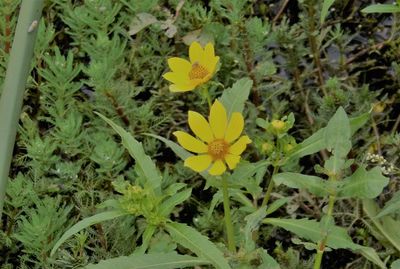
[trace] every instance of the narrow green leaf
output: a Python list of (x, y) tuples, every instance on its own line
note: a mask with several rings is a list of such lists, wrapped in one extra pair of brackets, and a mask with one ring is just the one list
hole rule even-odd
[[(318, 152), (327, 147), (325, 141), (325, 132), (326, 128), (322, 128), (299, 144), (291, 151), (290, 160), (296, 159), (305, 156)], [(349, 120), (350, 122), (351, 134), (353, 134), (367, 122), (369, 118), (371, 112), (367, 112), (360, 115)]]
[(185, 247), (197, 254), (200, 257), (205, 258), (209, 261), (218, 269), (230, 269), (230, 267), (222, 252), (206, 237), (193, 228), (181, 223), (176, 223), (168, 223), (164, 226), (168, 232), (175, 241)]
[(245, 102), (248, 98), (253, 82), (248, 78), (243, 78), (234, 83), (232, 87), (224, 90), (222, 95), (220, 99), (221, 103), (223, 104), (227, 111), (228, 117), (229, 118), (233, 112), (238, 112), (242, 113), (244, 106)]
[(170, 140), (160, 136), (148, 133), (146, 135), (153, 137), (160, 140), (166, 144), (175, 154), (183, 160), (191, 156), (193, 156), (193, 154), (192, 154), (176, 143)]
[[(322, 233), (320, 223), (314, 220), (304, 219), (285, 219), (271, 218), (267, 218), (262, 222), (269, 224), (277, 226), (296, 234), (300, 237), (304, 238), (313, 242), (317, 244), (322, 237)], [(345, 229), (337, 226), (334, 226), (330, 229), (326, 245), (334, 249), (343, 248), (348, 248), (354, 250), (362, 248), (363, 247), (353, 243), (350, 237)]]
[(167, 216), (171, 213), (175, 206), (182, 203), (190, 197), (192, 189), (187, 189), (183, 191), (173, 195), (163, 202), (160, 207), (160, 211), (159, 211), (161, 216)]
[(371, 113), (372, 109), (371, 111), (364, 113), (356, 117), (352, 118), (350, 118), (350, 123), (351, 135), (355, 134), (356, 131), (366, 124), (366, 123), (370, 118)]
[(134, 254), (145, 254), (146, 250), (148, 249), (150, 242), (155, 232), (156, 232), (157, 226), (153, 225), (147, 225), (142, 235), (142, 244), (140, 247), (135, 249)]
[[(329, 229), (327, 242), (327, 246), (334, 249), (343, 248), (347, 248), (353, 251), (362, 254), (366, 258), (383, 269), (387, 268), (386, 267), (377, 254), (373, 248), (366, 247), (353, 243), (351, 237), (347, 233), (346, 229), (334, 225)], [(316, 243), (320, 240), (322, 236), (321, 227), (321, 223), (314, 220), (302, 219), (289, 219), (267, 218), (262, 222), (278, 226), (295, 234), (301, 237)]]
[(270, 215), (271, 214), (287, 203), (292, 198), (286, 197), (282, 198), (281, 198), (271, 203), (268, 207), (266, 211), (266, 215)]
[(363, 210), (368, 216), (372, 222), (379, 231), (392, 245), (395, 248), (400, 252), (400, 237), (398, 233), (398, 227), (400, 227), (400, 223), (395, 221), (389, 216), (384, 216), (378, 219), (376, 217), (379, 210), (379, 206), (371, 199), (363, 199)]
[(361, 12), (366, 13), (396, 13), (400, 12), (400, 7), (396, 5), (390, 4), (373, 4), (375, 5), (371, 5), (361, 10)]
[(400, 191), (399, 191), (395, 193), (391, 199), (387, 202), (386, 203), (384, 207), (376, 216), (376, 218), (380, 218), (380, 217), (396, 212), (400, 212)]
[(169, 269), (180, 268), (193, 267), (201, 265), (205, 265), (210, 264), (207, 260), (199, 258), (186, 255), (181, 255), (174, 253), (170, 253), (166, 254), (162, 253), (158, 253), (156, 254), (137, 254), (130, 256), (125, 256), (104, 260), (96, 264), (90, 264), (84, 267), (84, 269)]
[(129, 153), (135, 160), (137, 165), (141, 168), (146, 178), (148, 183), (154, 191), (156, 195), (161, 195), (161, 182), (162, 180), (159, 174), (155, 164), (147, 154), (144, 151), (142, 144), (136, 140), (133, 136), (122, 128), (106, 117), (99, 113), (94, 112), (99, 116), (111, 126), (120, 136), (122, 140), (122, 143)]
[(333, 4), (335, 0), (324, 0), (322, 6), (321, 14), (320, 16), (320, 20), (321, 24), (323, 24), (328, 14), (330, 8)]
[(290, 158), (291, 159), (295, 159), (312, 154), (318, 152), (326, 147), (324, 138), (325, 134), (325, 128), (322, 128), (306, 139), (295, 147), (291, 153)]
[(320, 197), (324, 197), (328, 195), (329, 191), (327, 187), (326, 181), (318, 177), (314, 176), (304, 175), (299, 173), (285, 172), (286, 173), (281, 173), (274, 175), (273, 180), (278, 185), (283, 184), (291, 188), (301, 189), (305, 189), (315, 195)]
[(351, 176), (344, 179), (343, 181), (344, 183), (341, 187), (338, 193), (338, 197), (346, 197), (363, 198), (361, 199), (367, 198), (371, 199), (377, 197), (381, 193), (383, 189), (388, 183), (389, 179), (383, 176), (379, 167), (376, 167), (368, 171), (363, 167), (359, 167)]
[(116, 210), (114, 211), (103, 212), (90, 217), (84, 219), (80, 221), (67, 230), (63, 235), (56, 243), (51, 251), (50, 256), (52, 256), (55, 252), (68, 238), (82, 230), (90, 226), (98, 223), (116, 218), (122, 216), (129, 214), (126, 211)]
[(386, 269), (387, 268), (385, 264), (382, 261), (379, 256), (373, 248), (367, 247), (363, 247), (356, 252), (358, 252), (364, 256), (367, 259), (372, 262), (380, 268), (382, 269)]

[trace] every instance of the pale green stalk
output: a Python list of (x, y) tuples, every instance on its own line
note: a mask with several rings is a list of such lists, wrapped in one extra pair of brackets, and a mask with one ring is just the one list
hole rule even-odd
[[(324, 253), (328, 237), (328, 229), (329, 221), (327, 221), (323, 228), (324, 235), (322, 239), (319, 243), (317, 249), (317, 253), (315, 258), (314, 263), (313, 269), (320, 269), (321, 264), (323, 255)], [(328, 219), (331, 219), (333, 214), (334, 204), (336, 199), (336, 195), (335, 193), (331, 193), (329, 197), (329, 200), (327, 212)], [(330, 181), (336, 181), (336, 179), (333, 175), (333, 177), (330, 177)]]
[(231, 218), (230, 203), (230, 198), (229, 196), (227, 178), (224, 176), (222, 176), (222, 188), (223, 196), (224, 216), (225, 221), (228, 243), (228, 249), (233, 253), (236, 251), (234, 234), (234, 230)]
[(279, 170), (279, 166), (274, 166), (274, 169), (269, 182), (266, 193), (262, 202), (262, 207), (266, 206), (268, 204), (270, 197), (271, 194), (274, 187), (274, 184), (273, 177)]
[(0, 218), (1, 218), (9, 172), (17, 128), (24, 96), (25, 86), (30, 70), (36, 37), (37, 29), (42, 11), (43, 7), (43, 0), (23, 0), (21, 6), (13, 43), (11, 53), (8, 62), (7, 71), (5, 79), (4, 86), (0, 100), (0, 193)]

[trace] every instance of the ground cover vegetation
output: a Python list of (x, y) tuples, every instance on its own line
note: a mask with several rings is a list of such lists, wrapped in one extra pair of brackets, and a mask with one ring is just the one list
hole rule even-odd
[[(91, 269), (176, 268), (274, 268), (400, 268), (400, 169), (399, 100), (400, 54), (398, 4), (373, 5), (368, 1), (332, 1), (181, 0), (47, 0), (44, 8), (22, 110), (0, 229), (0, 268), (87, 268)], [(0, 85), (3, 84), (20, 5), (18, 0), (0, 1)]]

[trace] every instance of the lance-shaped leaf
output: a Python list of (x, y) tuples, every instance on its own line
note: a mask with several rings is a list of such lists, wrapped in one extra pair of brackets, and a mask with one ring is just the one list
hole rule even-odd
[(400, 190), (393, 195), (393, 197), (387, 202), (386, 202), (384, 207), (376, 216), (376, 218), (379, 218), (392, 213), (399, 212), (400, 212)]
[(274, 182), (278, 185), (283, 184), (291, 188), (302, 189), (308, 190), (311, 193), (317, 196), (322, 197), (329, 195), (328, 183), (322, 179), (316, 176), (303, 175), (299, 173), (286, 172), (284, 173), (280, 173), (273, 176)]
[(389, 179), (383, 176), (379, 167), (376, 167), (368, 171), (363, 167), (359, 167), (351, 176), (344, 179), (344, 183), (340, 189), (337, 197), (346, 197), (363, 198), (361, 199), (367, 198), (371, 199), (377, 197), (381, 193), (383, 189), (388, 183)]
[(206, 237), (193, 228), (184, 224), (178, 223), (168, 223), (164, 226), (173, 239), (174, 241), (183, 246), (194, 252), (198, 257), (204, 258), (210, 262), (218, 269), (230, 269), (230, 267), (222, 252)]
[(120, 210), (115, 210), (113, 211), (103, 212), (90, 217), (84, 219), (80, 221), (74, 225), (64, 233), (62, 237), (58, 240), (51, 251), (50, 256), (52, 256), (55, 252), (68, 238), (82, 230), (92, 225), (105, 221), (129, 214), (128, 212)]
[(206, 260), (201, 258), (193, 257), (186, 255), (181, 255), (174, 253), (158, 253), (156, 254), (141, 254), (129, 256), (125, 256), (104, 260), (96, 264), (90, 264), (84, 267), (84, 269), (169, 269), (180, 268), (193, 267), (201, 265), (206, 265), (211, 263)]
[[(361, 254), (366, 258), (383, 269), (386, 268), (385, 264), (381, 261), (374, 249), (356, 244), (352, 242), (351, 237), (347, 233), (347, 232), (344, 228), (332, 225), (328, 231), (327, 246), (334, 249), (347, 248)], [(300, 237), (304, 238), (313, 242), (318, 243), (322, 238), (321, 224), (315, 220), (303, 219), (287, 219), (269, 218), (265, 218), (263, 223), (275, 225), (280, 227), (295, 234)]]
[(159, 174), (155, 164), (147, 154), (144, 151), (142, 144), (139, 142), (130, 134), (122, 128), (106, 117), (99, 113), (95, 112), (98, 115), (112, 127), (121, 137), (123, 146), (127, 149), (129, 153), (135, 160), (137, 165), (139, 166), (147, 180), (147, 183), (151, 186), (154, 191), (156, 195), (161, 195), (161, 177)]

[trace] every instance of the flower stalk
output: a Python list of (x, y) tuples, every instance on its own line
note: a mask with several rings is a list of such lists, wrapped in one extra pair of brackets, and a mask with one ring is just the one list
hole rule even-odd
[[(327, 215), (327, 220), (323, 226), (322, 230), (323, 234), (323, 237), (318, 244), (317, 249), (317, 253), (315, 258), (314, 263), (313, 269), (320, 269), (321, 264), (323, 255), (325, 250), (325, 247), (327, 242), (329, 230), (329, 222), (332, 218), (333, 211), (336, 198), (336, 193), (332, 192), (329, 197), (329, 200), (327, 212), (326, 217)], [(336, 181), (336, 180), (335, 176), (331, 176), (333, 177), (330, 177), (330, 181)]]
[(279, 166), (275, 165), (277, 166), (274, 166), (274, 169), (269, 182), (266, 193), (263, 200), (261, 207), (263, 207), (267, 205), (269, 201), (270, 197), (271, 194), (274, 187), (274, 184), (273, 177), (279, 170)]
[(223, 196), (224, 216), (227, 234), (228, 246), (229, 251), (233, 253), (236, 251), (234, 234), (234, 230), (231, 218), (230, 204), (228, 188), (228, 184), (226, 176), (222, 176), (222, 188)]
[(9, 172), (15, 140), (15, 136), (17, 131), (18, 121), (20, 115), (26, 83), (30, 70), (38, 26), (43, 6), (43, 0), (24, 0), (22, 2), (15, 34), (12, 49), (10, 54), (4, 86), (0, 102), (0, 132), (1, 134), (0, 145), (0, 218), (1, 218)]

